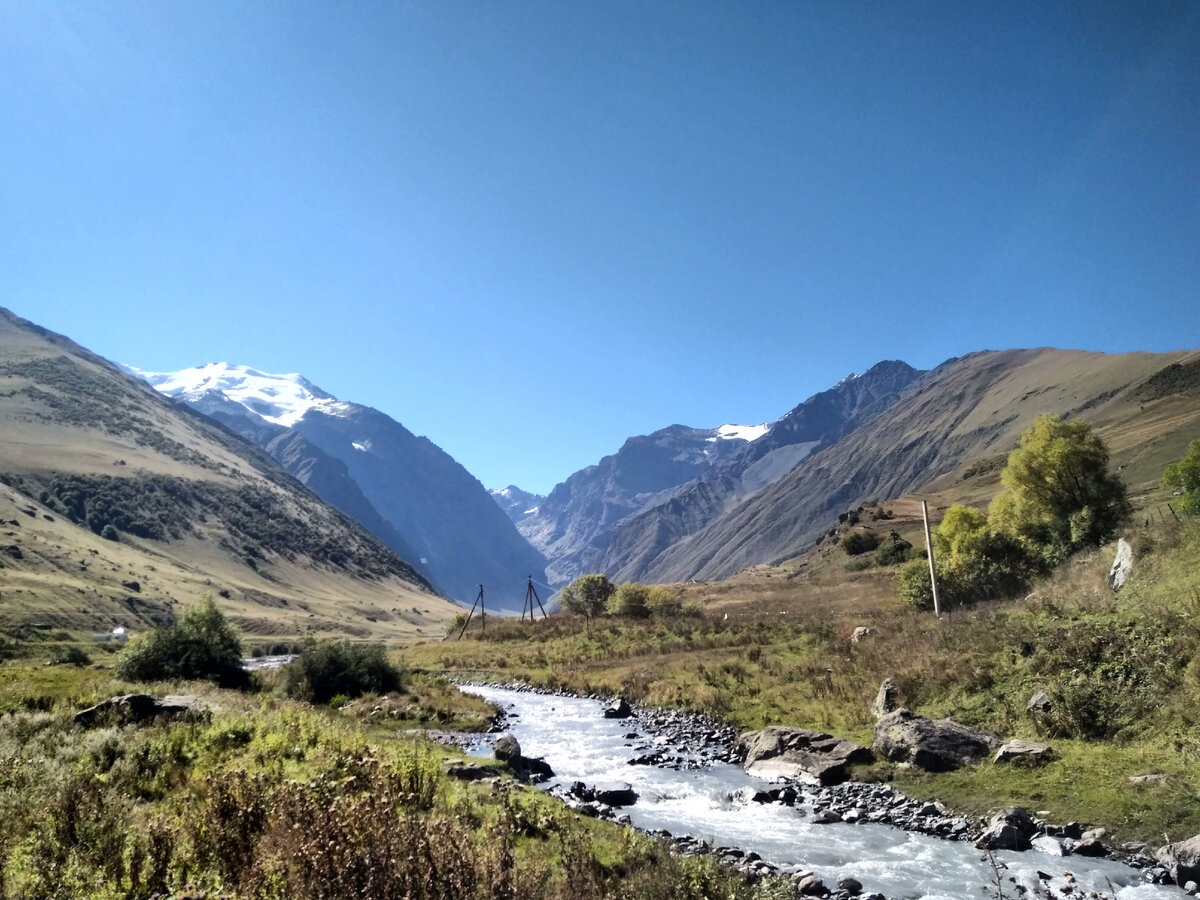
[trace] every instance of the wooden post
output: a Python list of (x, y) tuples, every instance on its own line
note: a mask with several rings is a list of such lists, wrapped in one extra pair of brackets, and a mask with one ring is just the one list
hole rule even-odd
[(480, 586), (478, 598), (480, 607), (481, 623), (481, 632), (486, 632), (486, 617), (484, 601), (484, 588), (482, 584)]
[(1171, 504), (1167, 502), (1167, 508), (1171, 511), (1177, 525), (1180, 521), (1178, 515)]
[(480, 584), (480, 591), (458, 635), (458, 639), (462, 638), (474, 613), (476, 606), (480, 606), (481, 610), (481, 622), (482, 620), (482, 614), (483, 586)]
[(926, 501), (922, 499), (922, 506), (924, 525), (924, 531), (926, 542), (935, 615), (940, 619), (940, 605), (933, 553)]

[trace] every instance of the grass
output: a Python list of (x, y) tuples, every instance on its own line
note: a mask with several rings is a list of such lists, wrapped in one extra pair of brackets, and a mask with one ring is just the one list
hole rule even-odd
[[(868, 710), (883, 677), (892, 679), (902, 704), (932, 717), (948, 717), (1010, 737), (1049, 740), (1059, 760), (1037, 772), (986, 764), (950, 775), (930, 776), (883, 765), (863, 771), (862, 777), (887, 778), (916, 796), (942, 799), (967, 812), (983, 814), (1010, 803), (1107, 826), (1119, 839), (1155, 842), (1200, 833), (1195, 788), (1200, 782), (1200, 583), (1200, 524), (1168, 522), (1131, 532), (1136, 557), (1134, 581), (1116, 596), (1105, 583), (1112, 548), (1078, 554), (1023, 599), (952, 610), (940, 623), (897, 602), (887, 568), (846, 574), (835, 562), (841, 554), (832, 543), (805, 562), (717, 584), (679, 586), (682, 600), (703, 605), (703, 617), (647, 621), (601, 618), (585, 631), (582, 622), (563, 617), (528, 624), (504, 623), (457, 640), (413, 645), (402, 653), (409, 667), (435, 672), (479, 674), (577, 691), (619, 694), (645, 702), (708, 713), (746, 730), (777, 723), (816, 728), (870, 744), (875, 724)], [(1034, 716), (1025, 706), (1038, 689), (1051, 695), (1051, 712)], [(1164, 773), (1166, 782), (1132, 785), (1130, 776)], [(871, 634), (858, 644), (851, 638), (856, 627), (869, 626)]]
[(279, 699), (268, 677), (258, 692), (234, 693), (203, 684), (152, 684), (153, 692), (198, 691), (215, 707), (211, 715), (187, 722), (83, 729), (72, 722), (78, 706), (131, 688), (97, 667), (53, 666), (26, 660), (0, 665), (0, 690), (7, 712), (0, 716), (0, 892), (5, 896), (75, 898), (227, 897), (271, 899), (296, 896), (398, 898), (508, 898), (512, 900), (727, 897), (731, 900), (769, 900), (774, 885), (751, 886), (707, 859), (677, 857), (664, 844), (623, 828), (577, 816), (549, 797), (511, 782), (463, 783), (444, 775), (444, 763), (458, 754), (410, 733), (409, 727), (484, 727), (494, 710), (437, 679), (415, 677), (403, 694), (363, 698), (340, 711)]

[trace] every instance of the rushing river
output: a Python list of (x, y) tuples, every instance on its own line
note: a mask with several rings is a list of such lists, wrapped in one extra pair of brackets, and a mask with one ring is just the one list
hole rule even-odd
[[(714, 764), (686, 771), (627, 763), (655, 740), (632, 720), (605, 719), (598, 701), (469, 685), (463, 688), (505, 708), (511, 717), (507, 729), (517, 738), (526, 757), (544, 757), (557, 776), (550, 784), (628, 782), (640, 798), (635, 805), (621, 809), (637, 827), (702, 838), (714, 845), (753, 851), (782, 870), (810, 869), (832, 888), (842, 876), (852, 876), (861, 882), (865, 893), (876, 892), (900, 900), (961, 900), (988, 896), (985, 889), (993, 880), (991, 866), (970, 843), (949, 841), (878, 824), (815, 824), (807, 800), (795, 807), (750, 802), (738, 793), (742, 788), (762, 788), (766, 783), (729, 764)], [(995, 853), (1008, 870), (1004, 872), (1006, 896), (1018, 895), (1011, 878), (1030, 892), (1046, 885), (1038, 871), (1052, 876), (1048, 887), (1061, 898), (1060, 888), (1074, 881), (1073, 897), (1094, 889), (1125, 900), (1187, 897), (1179, 888), (1144, 884), (1141, 872), (1109, 860), (1053, 856), (1036, 851)], [(642, 735), (638, 740), (624, 737), (633, 730)]]

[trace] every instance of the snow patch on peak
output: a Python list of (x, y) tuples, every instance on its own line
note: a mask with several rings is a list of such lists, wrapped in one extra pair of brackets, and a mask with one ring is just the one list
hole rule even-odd
[(862, 376), (858, 373), (854, 373), (852, 372), (840, 380), (835, 386), (843, 385), (858, 379)]
[(292, 427), (309, 411), (315, 409), (335, 415), (344, 415), (350, 407), (314, 385), (298, 373), (277, 374), (265, 373), (247, 366), (232, 365), (222, 362), (170, 372), (146, 372), (128, 366), (128, 371), (144, 380), (158, 391), (174, 399), (192, 402), (213, 391), (220, 393), (266, 421), (286, 427)]
[(351, 442), (351, 446), (356, 450), (362, 452), (369, 452), (369, 440), (365, 446), (363, 443), (355, 442)]
[(753, 442), (767, 433), (770, 429), (770, 424), (764, 424), (749, 426), (728, 424), (720, 426), (717, 430), (717, 438), (724, 440), (743, 440), (747, 442)]

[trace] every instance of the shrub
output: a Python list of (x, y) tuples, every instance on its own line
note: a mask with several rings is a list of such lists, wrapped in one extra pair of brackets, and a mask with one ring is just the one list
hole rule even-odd
[(1163, 486), (1180, 491), (1180, 511), (1189, 514), (1200, 514), (1200, 439), (1191, 442), (1184, 458), (1166, 467), (1162, 478)]
[(852, 531), (844, 536), (838, 545), (847, 555), (854, 556), (875, 550), (879, 543), (879, 538), (876, 533), (864, 531)]
[(111, 524), (105, 524), (100, 531), (100, 536), (104, 539), (111, 541), (118, 542), (120, 541), (120, 536), (118, 530)]
[(590, 627), (590, 620), (604, 612), (608, 601), (616, 589), (607, 576), (597, 573), (580, 575), (563, 589), (559, 597), (559, 601), (563, 608), (572, 613), (585, 617), (585, 627)]
[(634, 618), (647, 618), (650, 614), (648, 604), (650, 589), (647, 585), (635, 582), (627, 582), (620, 584), (607, 602), (606, 610), (609, 615), (626, 616)]
[(914, 551), (911, 544), (906, 541), (890, 541), (880, 545), (876, 550), (873, 556), (875, 564), (882, 567), (900, 564), (913, 558)]
[(646, 606), (650, 615), (656, 618), (672, 618), (680, 616), (683, 610), (683, 606), (676, 593), (667, 587), (655, 585), (650, 587), (646, 601)]
[(177, 678), (210, 680), (224, 687), (246, 687), (249, 683), (249, 676), (242, 667), (242, 650), (240, 634), (217, 607), (211, 596), (206, 596), (201, 602), (187, 611), (177, 626), (157, 630), (135, 637), (122, 656), (117, 667), (117, 674), (124, 679), (135, 681), (151, 681)]
[(92, 661), (88, 654), (78, 647), (71, 646), (60, 650), (56, 652), (50, 661), (50, 665), (68, 665), (83, 666), (90, 665)]
[(347, 641), (310, 642), (305, 645), (297, 659), (283, 668), (283, 690), (290, 697), (318, 704), (326, 704), (339, 695), (351, 699), (370, 693), (383, 694), (400, 690), (406, 681), (406, 671), (388, 662), (382, 646), (375, 644), (354, 644)]

